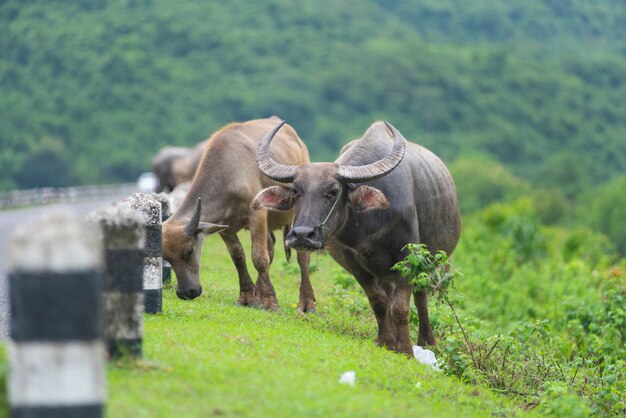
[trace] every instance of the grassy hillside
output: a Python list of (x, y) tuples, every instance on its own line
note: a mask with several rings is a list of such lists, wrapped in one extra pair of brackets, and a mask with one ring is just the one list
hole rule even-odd
[[(319, 271), (312, 275), (320, 310), (318, 315), (300, 315), (295, 310), (299, 286), (296, 263), (286, 264), (282, 253), (277, 255), (271, 273), (282, 308), (280, 314), (237, 307), (238, 287), (235, 270), (219, 237), (210, 237), (205, 243), (202, 273), (205, 292), (199, 299), (189, 302), (177, 300), (172, 288), (165, 293), (164, 314), (147, 318), (145, 326), (145, 362), (138, 365), (119, 363), (109, 368), (109, 399), (107, 417), (167, 417), (252, 416), (261, 417), (294, 416), (308, 417), (451, 416), (483, 416), (485, 410), (509, 416), (526, 416), (521, 404), (490, 392), (488, 388), (467, 386), (418, 362), (376, 347), (371, 341), (375, 338), (375, 321), (360, 293), (346, 297), (336, 288), (335, 279), (343, 274), (327, 256), (320, 257), (313, 263)], [(341, 374), (349, 370), (357, 372), (355, 388), (337, 383)], [(242, 234), (247, 248), (250, 239)]]
[[(449, 294), (455, 310), (430, 298), (431, 323), (439, 343), (434, 349), (443, 369), (439, 372), (373, 345), (377, 324), (363, 292), (354, 279), (326, 255), (313, 255), (312, 282), (318, 303), (316, 315), (302, 315), (297, 312), (299, 277), (296, 262), (286, 263), (283, 253), (279, 251), (270, 270), (281, 308), (279, 314), (235, 306), (239, 289), (236, 272), (219, 237), (211, 236), (204, 243), (201, 272), (204, 295), (193, 301), (178, 301), (173, 288), (164, 290), (164, 314), (145, 317), (144, 360), (138, 363), (120, 361), (109, 364), (107, 416), (113, 417), (300, 416), (341, 417), (364, 416), (549, 416), (553, 417), (620, 416), (626, 412), (626, 259), (618, 259), (609, 240), (585, 228), (564, 229), (542, 224), (527, 198), (509, 205), (497, 204), (466, 218), (462, 239), (452, 258), (453, 269), (462, 271)], [(342, 372), (356, 371), (355, 388), (338, 384)], [(412, 341), (417, 341), (417, 313), (412, 311), (411, 327)], [(6, 392), (0, 387), (0, 416), (6, 416)], [(0, 349), (0, 386), (6, 373), (6, 359)], [(244, 248), (249, 248), (249, 235), (241, 233)]]
[[(446, 305), (430, 300), (431, 318), (440, 345), (434, 349), (444, 368), (440, 373), (372, 345), (377, 325), (365, 296), (355, 280), (326, 255), (314, 256), (312, 281), (318, 303), (317, 315), (302, 315), (295, 312), (299, 284), (296, 263), (286, 264), (283, 253), (278, 253), (271, 271), (282, 311), (277, 314), (234, 306), (238, 295), (236, 272), (221, 242), (215, 235), (206, 241), (202, 266), (203, 296), (193, 302), (178, 301), (171, 289), (166, 292), (165, 314), (146, 318), (146, 363), (138, 365), (117, 364), (110, 368), (109, 416), (165, 417), (182, 413), (191, 416), (278, 416), (282, 415), (319, 416), (481, 416), (490, 415), (523, 416), (527, 413), (560, 417), (609, 416), (626, 412), (626, 311), (626, 264), (616, 258), (608, 240), (585, 229), (564, 230), (541, 225), (526, 199), (511, 205), (495, 205), (467, 220), (463, 239), (453, 257), (453, 267), (463, 273), (450, 293), (463, 332)], [(338, 385), (339, 376), (347, 370), (357, 371), (355, 388)], [(417, 324), (414, 311), (411, 328), (413, 342), (417, 337)], [(242, 234), (245, 248), (249, 246), (249, 236)]]
[(280, 0), (215, 2), (144, 0), (100, 0), (96, 1), (4, 1), (0, 6), (0, 188), (24, 187), (132, 179), (149, 168), (150, 157), (164, 144), (189, 145), (200, 141), (227, 122), (276, 114), (291, 121), (306, 141), (314, 159), (333, 159), (341, 145), (359, 135), (374, 119), (388, 118), (410, 139), (428, 145), (449, 161), (468, 154), (487, 153), (523, 178), (553, 187), (569, 187), (568, 197), (626, 170), (626, 108), (621, 105), (626, 94), (626, 61), (623, 48), (623, 6), (571, 0), (566, 8), (549, 1), (526, 2), (513, 6), (483, 0), (475, 2), (383, 1), (308, 2)]

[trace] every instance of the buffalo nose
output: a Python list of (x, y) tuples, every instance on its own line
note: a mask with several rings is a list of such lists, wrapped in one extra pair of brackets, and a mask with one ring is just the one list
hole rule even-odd
[(196, 287), (198, 288), (178, 289), (177, 288), (176, 293), (179, 299), (186, 300), (191, 300), (196, 298), (202, 294), (202, 287)]
[(303, 226), (293, 227), (287, 235), (286, 240), (287, 247), (312, 251), (315, 250), (320, 250), (323, 246), (323, 237), (321, 231), (316, 228), (314, 228)]
[(294, 227), (291, 231), (291, 232), (296, 239), (309, 239), (309, 240), (313, 239), (317, 231), (313, 228), (305, 226), (297, 226), (299, 227)]

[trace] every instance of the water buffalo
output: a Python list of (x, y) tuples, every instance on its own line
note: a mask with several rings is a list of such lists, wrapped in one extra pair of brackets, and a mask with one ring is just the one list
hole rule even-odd
[[(255, 164), (255, 151), (263, 135), (276, 124), (279, 118), (272, 118), (229, 124), (211, 136), (189, 191), (175, 212), (163, 225), (163, 257), (172, 264), (178, 283), (176, 293), (180, 299), (194, 299), (203, 292), (199, 280), (200, 256), (203, 239), (208, 234), (219, 232), (237, 269), (240, 286), (239, 304), (247, 306), (261, 306), (269, 310), (279, 309), (275, 292), (269, 277), (269, 266), (273, 257), (274, 237), (271, 231), (288, 225), (294, 217), (294, 211), (274, 212), (252, 210), (250, 206), (255, 195), (264, 188), (278, 184), (262, 174)], [(308, 151), (293, 128), (288, 126), (276, 138), (271, 151), (281, 163), (298, 165), (309, 163)], [(309, 278), (310, 254), (304, 251), (298, 253), (297, 258), (301, 273), (299, 309), (308, 313), (315, 309), (315, 300)], [(236, 233), (243, 228), (249, 229), (252, 241), (252, 261), (258, 273), (256, 285), (252, 281), (247, 269), (244, 251)]]
[(179, 185), (183, 183), (192, 181), (208, 141), (208, 138), (207, 140), (200, 142), (190, 149), (187, 155), (172, 162), (172, 166), (171, 169), (175, 177), (176, 185)]
[[(268, 187), (259, 193), (253, 201), (253, 208), (265, 208), (296, 211), (293, 227), (286, 238), (286, 245), (299, 250), (316, 251), (326, 249), (336, 261), (353, 275), (365, 291), (378, 322), (378, 334), (376, 343), (395, 351), (413, 354), (408, 328), (412, 287), (398, 272), (390, 271), (391, 267), (407, 255), (403, 247), (408, 243), (425, 243), (431, 251), (443, 250), (451, 255), (460, 237), (460, 217), (455, 186), (448, 171), (440, 159), (424, 147), (409, 142), (389, 123), (375, 122), (362, 137), (348, 144), (334, 163), (310, 163), (298, 166), (277, 163), (270, 154), (270, 144), (282, 125), (278, 125), (264, 137), (257, 151), (257, 165), (268, 177), (279, 182), (293, 184)], [(418, 344), (422, 346), (435, 343), (428, 316), (427, 292), (419, 292), (413, 295), (419, 318), (419, 331)]]
[(153, 159), (152, 164), (152, 169), (158, 180), (158, 183), (156, 191), (157, 193), (165, 191), (166, 192), (172, 191), (178, 183), (175, 174), (172, 169), (173, 163), (177, 160), (189, 155), (191, 149), (186, 147), (179, 147), (167, 146), (160, 149)]

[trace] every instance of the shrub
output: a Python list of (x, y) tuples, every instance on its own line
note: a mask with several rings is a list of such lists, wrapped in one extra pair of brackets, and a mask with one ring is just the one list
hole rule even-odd
[[(555, 250), (544, 245), (544, 258), (538, 262), (533, 258), (513, 256), (516, 264), (514, 276), (509, 283), (497, 284), (498, 278), (481, 263), (481, 259), (492, 259), (487, 252), (506, 243), (508, 253), (514, 253), (516, 247), (508, 241), (522, 240), (526, 242), (518, 250), (532, 248), (543, 234), (540, 226), (521, 216), (530, 207), (525, 202), (514, 205), (492, 206), (481, 214), (484, 230), (471, 238), (473, 243), (467, 250), (478, 269), (460, 283), (476, 281), (468, 290), (479, 292), (482, 298), (470, 298), (456, 292), (452, 300), (450, 293), (458, 273), (450, 273), (450, 263), (446, 253), (431, 254), (424, 245), (408, 244), (409, 255), (394, 267), (418, 289), (428, 289), (440, 303), (432, 309), (432, 325), (439, 343), (435, 350), (445, 372), (466, 382), (487, 384), (495, 391), (524, 399), (528, 408), (539, 407), (542, 413), (557, 416), (587, 416), (591, 414), (609, 416), (626, 413), (626, 279), (623, 266), (618, 265), (598, 271), (606, 262), (592, 265), (576, 257), (566, 263)], [(510, 302), (496, 313), (505, 322), (485, 321), (485, 314), (492, 310), (493, 292), (499, 285), (505, 287), (512, 302), (518, 296), (534, 309)], [(413, 311), (410, 323), (415, 334), (418, 323)], [(470, 312), (469, 308), (482, 313), (482, 318)], [(502, 239), (493, 239), (494, 233), (502, 235)], [(537, 295), (529, 297), (532, 288)]]

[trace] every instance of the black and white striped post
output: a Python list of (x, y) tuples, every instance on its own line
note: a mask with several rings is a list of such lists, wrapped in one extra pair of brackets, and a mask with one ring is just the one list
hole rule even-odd
[[(164, 193), (160, 193), (156, 195), (156, 199), (161, 203), (161, 220), (162, 224), (171, 216), (170, 205), (170, 199), (168, 195)], [(163, 285), (169, 285), (171, 282), (171, 264), (164, 259), (162, 259)]]
[(143, 274), (145, 235), (145, 222), (142, 216), (128, 206), (112, 205), (90, 213), (86, 219), (90, 222), (96, 224), (100, 229), (105, 252), (104, 317), (104, 335), (106, 342), (107, 352), (110, 358), (118, 357), (126, 354), (137, 357), (141, 356), (142, 350), (144, 299), (143, 288)]
[(143, 277), (144, 305), (144, 309), (146, 313), (154, 314), (162, 312), (162, 244), (161, 217), (161, 204), (155, 199), (154, 194), (136, 193), (120, 202), (121, 205), (130, 207), (138, 212), (144, 219), (146, 226), (146, 237), (144, 254)]
[(8, 395), (12, 418), (102, 417), (106, 390), (105, 353), (102, 331), (103, 253), (96, 229), (68, 215), (59, 213), (48, 215), (18, 227), (8, 241), (8, 255), (11, 328), (8, 346), (9, 360)]

